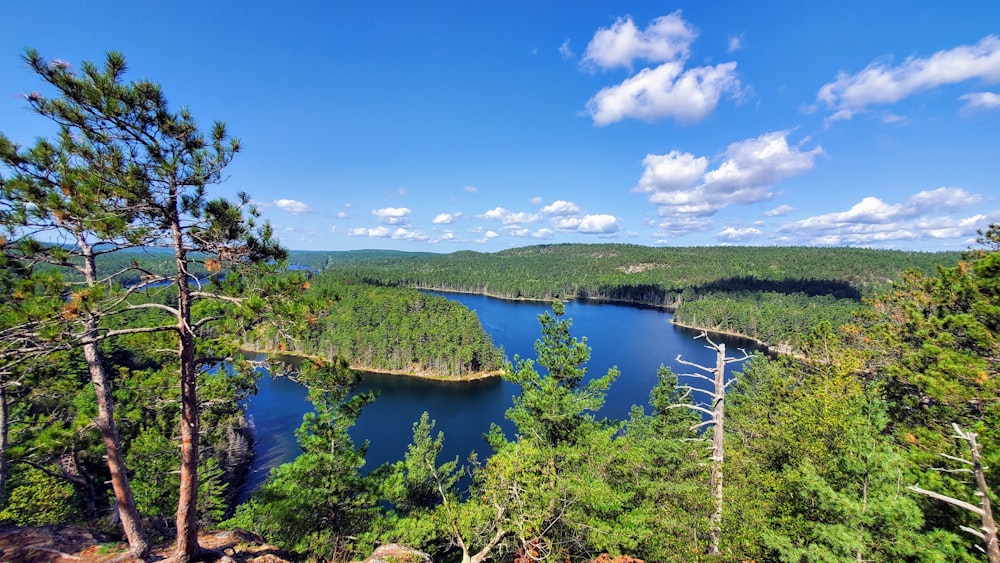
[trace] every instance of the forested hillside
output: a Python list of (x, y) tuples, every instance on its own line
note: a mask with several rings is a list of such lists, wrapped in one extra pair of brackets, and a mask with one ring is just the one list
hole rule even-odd
[[(744, 335), (787, 351), (800, 348), (802, 336), (820, 321), (837, 326), (848, 321), (863, 297), (872, 295), (911, 269), (930, 275), (939, 266), (954, 266), (959, 253), (929, 253), (847, 248), (764, 247), (668, 247), (660, 248), (612, 244), (569, 244), (524, 247), (495, 253), (459, 252), (445, 255), (342, 253), (327, 255), (326, 271), (365, 282), (486, 294), (509, 299), (590, 299), (666, 307), (675, 310), (675, 320), (689, 326)], [(309, 256), (314, 264), (319, 262), (317, 253), (292, 253), (292, 261)]]
[(356, 369), (426, 376), (451, 380), (499, 373), (503, 366), (503, 353), (495, 347), (475, 314), (461, 304), (407, 288), (387, 288), (368, 284), (346, 283), (329, 273), (311, 277), (306, 283), (301, 300), (309, 309), (302, 329), (294, 335), (281, 330), (273, 325), (263, 326), (243, 339), (245, 345), (256, 350), (310, 355), (327, 359), (346, 358)]

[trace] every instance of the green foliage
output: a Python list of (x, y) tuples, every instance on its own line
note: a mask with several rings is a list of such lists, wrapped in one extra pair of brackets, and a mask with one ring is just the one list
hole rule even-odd
[(244, 528), (260, 534), (282, 547), (334, 560), (341, 560), (361, 553), (372, 546), (357, 545), (357, 537), (363, 534), (379, 516), (377, 485), (359, 474), (359, 470), (364, 464), (366, 444), (356, 447), (348, 434), (364, 406), (375, 398), (370, 395), (349, 393), (357, 380), (344, 364), (306, 365), (299, 378), (307, 385), (315, 411), (306, 415), (296, 435), (303, 452), (293, 461), (273, 469), (267, 480), (224, 526)]
[[(872, 295), (910, 268), (930, 273), (940, 264), (955, 264), (958, 253), (926, 253), (846, 248), (678, 247), (656, 248), (616, 244), (564, 244), (517, 248), (490, 254), (465, 251), (444, 255), (355, 256), (350, 253), (330, 254), (322, 266), (332, 275), (376, 283), (477, 293), (512, 299), (585, 299), (659, 306), (675, 309), (678, 321), (701, 328), (737, 332), (775, 346), (797, 348), (799, 335), (808, 332), (817, 321), (828, 321), (837, 327), (848, 319), (862, 295)], [(312, 255), (310, 262), (320, 268), (318, 257)]]
[(272, 323), (245, 338), (249, 346), (270, 351), (299, 353), (326, 358), (344, 357), (360, 369), (460, 378), (487, 372), (498, 372), (502, 365), (502, 351), (497, 350), (474, 313), (459, 303), (410, 289), (347, 283), (330, 274), (311, 276), (300, 286), (305, 292), (298, 301), (302, 308), (298, 316), (304, 321), (295, 333)]
[(570, 335), (571, 320), (562, 318), (565, 309), (561, 303), (555, 301), (552, 314), (546, 312), (538, 316), (543, 337), (535, 343), (538, 364), (548, 371), (540, 375), (535, 369), (535, 361), (515, 358), (514, 363), (508, 370), (507, 379), (521, 387), (521, 394), (514, 398), (514, 406), (507, 411), (507, 417), (517, 425), (519, 435), (553, 446), (566, 442), (579, 443), (583, 437), (577, 432), (589, 430), (595, 413), (603, 404), (606, 391), (620, 373), (614, 368), (604, 375), (583, 384), (590, 352), (585, 339), (578, 340)]
[(0, 522), (7, 522), (20, 526), (37, 526), (72, 522), (78, 516), (74, 499), (75, 493), (72, 485), (36, 468), (23, 466), (21, 470), (14, 474), (11, 484), (11, 489), (0, 512)]

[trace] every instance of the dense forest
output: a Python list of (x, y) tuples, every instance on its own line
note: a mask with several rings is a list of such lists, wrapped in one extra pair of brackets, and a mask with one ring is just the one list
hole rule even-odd
[(261, 326), (242, 339), (243, 344), (252, 349), (274, 352), (302, 354), (330, 359), (345, 358), (357, 369), (426, 376), (451, 380), (501, 373), (504, 354), (494, 346), (475, 314), (456, 302), (407, 288), (387, 288), (368, 284), (346, 283), (329, 274), (312, 276), (305, 284), (306, 290), (300, 298), (309, 307), (304, 328), (297, 334), (289, 335), (273, 325)]
[[(231, 201), (207, 195), (240, 147), (220, 123), (204, 134), (186, 110), (171, 111), (158, 85), (146, 80), (125, 83), (125, 58), (110, 52), (102, 67), (85, 62), (78, 74), (29, 50), (25, 63), (58, 94), (28, 96), (29, 109), (57, 125), (58, 135), (25, 148), (0, 135), (0, 516), (6, 525), (81, 524), (125, 541), (131, 559), (149, 561), (151, 542), (171, 541), (174, 562), (216, 557), (199, 545), (199, 529), (247, 528), (303, 560), (358, 561), (382, 544), (402, 543), (437, 561), (668, 561), (883, 562), (910, 561), (1000, 562), (993, 508), (1000, 457), (1000, 225), (985, 226), (976, 248), (959, 256), (838, 249), (662, 249), (601, 245), (534, 247), (489, 255), (414, 256), (376, 252), (355, 263), (315, 255), (295, 269), (245, 194)], [(500, 358), (469, 311), (398, 285), (440, 287), (554, 301), (540, 317), (534, 356), (504, 364), (502, 376), (520, 388), (505, 414), (516, 430), (509, 435), (495, 425), (486, 437), (487, 452), (465, 459), (439, 459), (445, 438), (426, 415), (412, 423), (412, 443), (402, 459), (362, 473), (368, 444), (354, 442), (348, 432), (375, 396), (360, 392), (346, 353), (395, 369), (488, 370)], [(574, 335), (560, 299), (585, 297), (681, 307), (693, 302), (691, 324), (772, 330), (783, 321), (799, 332), (794, 355), (734, 357), (704, 334), (718, 361), (706, 367), (682, 360), (690, 374), (661, 369), (647, 405), (635, 405), (624, 421), (596, 417), (619, 372), (589, 373), (586, 335)], [(313, 407), (296, 434), (302, 454), (277, 468), (247, 501), (234, 507), (233, 495), (252, 448), (239, 402), (254, 391), (259, 373), (239, 352), (251, 344), (307, 354), (296, 377), (307, 387)], [(158, 260), (158, 270), (128, 256), (138, 249)], [(791, 311), (846, 310), (833, 316)]]
[(699, 328), (748, 336), (781, 351), (799, 351), (803, 336), (820, 321), (837, 326), (847, 321), (860, 305), (862, 296), (872, 296), (910, 269), (931, 275), (940, 265), (953, 266), (958, 262), (959, 253), (931, 253), (849, 248), (757, 247), (668, 247), (658, 248), (616, 244), (563, 244), (526, 247), (494, 253), (460, 252), (444, 255), (372, 252), (346, 253), (293, 252), (290, 259), (369, 283), (487, 294), (508, 299), (584, 299), (663, 307), (674, 310), (676, 322)]

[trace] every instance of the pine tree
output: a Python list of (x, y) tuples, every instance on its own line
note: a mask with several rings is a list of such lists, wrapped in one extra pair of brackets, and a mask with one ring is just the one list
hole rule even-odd
[[(59, 94), (53, 98), (35, 92), (26, 97), (32, 110), (58, 124), (58, 143), (41, 142), (27, 152), (3, 140), (3, 158), (18, 174), (5, 198), (23, 204), (18, 209), (22, 238), (29, 253), (45, 256), (51, 262), (70, 265), (73, 257), (60, 245), (35, 244), (36, 235), (54, 228), (71, 235), (68, 241), (83, 260), (81, 268), (89, 285), (68, 303), (87, 319), (80, 341), (85, 345), (122, 333), (100, 327), (100, 316), (115, 308), (159, 310), (173, 320), (131, 331), (169, 331), (175, 335), (181, 393), (181, 460), (176, 561), (186, 561), (198, 556), (197, 530), (199, 439), (198, 373), (203, 361), (197, 348), (211, 318), (195, 311), (199, 299), (222, 299), (233, 305), (254, 300), (205, 290), (193, 267), (199, 261), (210, 274), (227, 270), (226, 283), (233, 287), (242, 267), (284, 259), (285, 253), (272, 239), (269, 225), (255, 225), (256, 212), (244, 193), (236, 203), (207, 197), (207, 186), (223, 181), (222, 173), (241, 146), (218, 121), (206, 137), (188, 110), (171, 111), (159, 85), (147, 80), (125, 83), (126, 63), (121, 53), (109, 52), (102, 68), (86, 61), (77, 74), (67, 63), (46, 60), (30, 49), (24, 57), (30, 68)], [(176, 304), (134, 303), (115, 293), (113, 279), (96, 279), (95, 256), (133, 246), (161, 246), (174, 252), (172, 280), (177, 292)], [(95, 376), (95, 384), (110, 413), (110, 387)], [(99, 356), (88, 353), (88, 364), (101, 366)], [(134, 294), (144, 286), (138, 284), (123, 293)], [(148, 282), (163, 279), (145, 271)]]

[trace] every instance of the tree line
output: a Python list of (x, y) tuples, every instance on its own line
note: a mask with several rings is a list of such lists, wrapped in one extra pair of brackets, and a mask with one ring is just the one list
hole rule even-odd
[(839, 326), (861, 302), (862, 297), (876, 294), (909, 269), (931, 275), (940, 265), (955, 265), (960, 255), (954, 252), (931, 253), (849, 248), (760, 247), (673, 247), (655, 248), (621, 244), (560, 244), (525, 247), (493, 253), (464, 251), (443, 255), (396, 253), (381, 255), (326, 254), (326, 260), (316, 260), (324, 253), (307, 253), (327, 271), (372, 283), (485, 294), (508, 299), (581, 299), (663, 307), (674, 311), (678, 322), (706, 329), (739, 334), (756, 339), (779, 350), (797, 350), (802, 336), (819, 320)]

